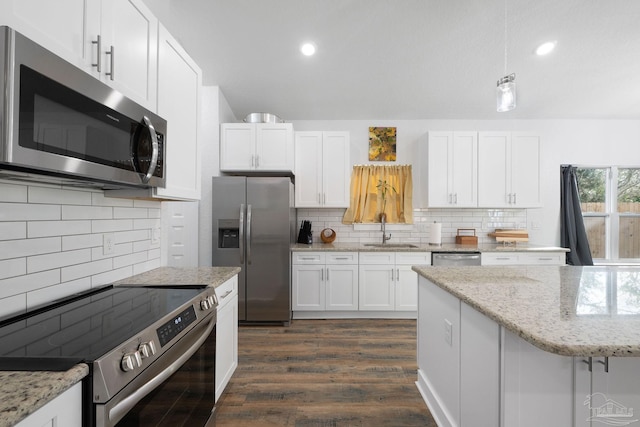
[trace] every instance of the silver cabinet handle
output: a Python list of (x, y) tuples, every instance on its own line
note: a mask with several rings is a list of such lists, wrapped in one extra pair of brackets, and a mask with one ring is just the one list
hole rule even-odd
[(326, 271), (326, 280), (328, 281), (330, 280), (329, 275), (329, 268), (327, 268)]
[(258, 168), (259, 168), (259, 155), (256, 155), (256, 162), (255, 167)]
[(350, 258), (348, 257), (336, 257), (335, 260), (347, 260)]
[(325, 205), (326, 203), (326, 193), (323, 193), (323, 199), (322, 204)]
[(251, 204), (248, 204), (247, 207), (247, 260), (248, 264), (251, 264), (251, 229), (252, 215)]
[(583, 359), (582, 362), (587, 364), (589, 372), (592, 372), (593, 364), (592, 357), (590, 357), (586, 360)]
[(321, 205), (322, 203), (321, 197), (321, 193), (318, 193), (318, 204)]
[(391, 281), (395, 281), (394, 269), (392, 267), (391, 272)]
[(221, 300), (226, 298), (228, 296), (234, 291), (232, 290), (227, 291), (224, 295), (223, 294), (220, 298)]
[(517, 193), (513, 193), (513, 204), (517, 204)]
[(101, 62), (102, 64), (101, 57), (102, 54), (101, 49), (101, 36), (97, 34), (97, 38), (94, 42), (93, 40), (92, 43), (97, 45), (97, 56), (96, 63), (92, 63), (91, 65), (92, 67), (96, 67), (98, 73), (102, 72), (101, 71)]
[(244, 235), (244, 228), (245, 230), (244, 217), (245, 205), (241, 203), (240, 207), (239, 222), (239, 241), (240, 263), (244, 265), (244, 240), (245, 242)]
[(105, 52), (106, 55), (110, 55), (110, 71), (105, 73), (106, 76), (109, 76), (110, 80), (114, 81), (115, 75), (114, 63), (115, 61), (115, 54), (114, 47), (112, 44), (109, 51)]
[(396, 280), (399, 281), (400, 281), (399, 269), (400, 268), (396, 269)]
[(454, 193), (454, 204), (457, 204), (457, 193)]
[(321, 272), (321, 281), (324, 281), (324, 268), (320, 270)]
[(605, 361), (599, 360), (596, 362), (604, 365), (604, 372), (608, 373), (609, 371), (609, 362), (608, 357), (605, 357), (604, 360)]

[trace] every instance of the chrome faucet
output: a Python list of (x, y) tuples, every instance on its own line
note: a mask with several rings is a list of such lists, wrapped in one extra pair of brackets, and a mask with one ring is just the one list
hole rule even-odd
[(382, 244), (385, 244), (387, 240), (389, 240), (391, 239), (391, 235), (390, 233), (387, 237), (385, 228), (386, 220), (385, 216), (383, 215), (381, 219), (382, 240)]

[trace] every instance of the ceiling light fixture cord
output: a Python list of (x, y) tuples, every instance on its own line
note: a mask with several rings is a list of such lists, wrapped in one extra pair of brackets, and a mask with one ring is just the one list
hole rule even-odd
[(504, 3), (504, 75), (507, 75), (507, 0), (505, 0)]

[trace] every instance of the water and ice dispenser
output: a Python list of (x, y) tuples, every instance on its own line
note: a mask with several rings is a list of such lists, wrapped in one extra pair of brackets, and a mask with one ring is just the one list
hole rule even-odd
[(236, 218), (235, 220), (218, 220), (218, 248), (239, 248), (240, 241), (239, 240), (239, 222)]

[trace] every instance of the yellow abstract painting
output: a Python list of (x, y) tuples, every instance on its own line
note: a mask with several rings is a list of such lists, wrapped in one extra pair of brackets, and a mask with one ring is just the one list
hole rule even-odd
[(369, 127), (369, 161), (396, 161), (396, 127)]

